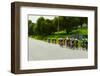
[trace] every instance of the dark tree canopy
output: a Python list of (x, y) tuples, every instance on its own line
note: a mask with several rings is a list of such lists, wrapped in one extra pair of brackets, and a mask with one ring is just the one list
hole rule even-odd
[(55, 16), (54, 19), (46, 19), (43, 17), (38, 18), (37, 22), (35, 23), (33, 23), (30, 19), (28, 22), (28, 28), (29, 32), (28, 30), (29, 35), (35, 35), (33, 34), (44, 35), (49, 35), (54, 33), (57, 32), (65, 30), (67, 34), (68, 33), (69, 33), (74, 29), (78, 28), (80, 25), (80, 28), (84, 26), (81, 25), (86, 24), (87, 24), (88, 20), (88, 18), (86, 17), (74, 17), (60, 16)]

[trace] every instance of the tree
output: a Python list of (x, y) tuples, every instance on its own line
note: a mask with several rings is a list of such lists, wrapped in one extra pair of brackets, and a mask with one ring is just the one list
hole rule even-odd
[(33, 29), (33, 33), (34, 35), (37, 34), (37, 28), (36, 30), (37, 26), (36, 23), (32, 23)]
[(43, 34), (43, 30), (45, 30), (43, 28), (45, 24), (44, 20), (45, 21), (46, 20), (42, 17), (40, 17), (37, 21), (37, 33), (41, 35)]
[(84, 23), (87, 24), (88, 22), (88, 18), (86, 17), (80, 17), (80, 27), (81, 25), (81, 28)]
[(59, 31), (59, 26), (58, 21), (58, 17), (57, 16), (51, 21), (53, 22), (53, 26), (55, 30), (55, 31)]
[[(69, 17), (63, 16), (59, 16), (59, 21), (60, 29), (63, 30), (67, 30), (65, 31), (69, 34), (73, 29), (79, 28), (78, 27), (80, 24), (80, 20), (81, 22), (80, 17)], [(86, 22), (86, 20), (85, 18), (84, 21), (83, 20), (82, 25), (85, 20)]]
[(45, 23), (46, 21), (47, 30), (46, 28), (47, 34), (48, 35), (49, 35), (57, 31), (56, 28), (56, 27), (53, 22), (53, 20), (47, 19), (46, 19)]
[(58, 19), (58, 24), (59, 22), (58, 26), (59, 24), (59, 29), (60, 31), (65, 30), (66, 25), (66, 21), (64, 16), (59, 16)]
[(31, 35), (33, 35), (33, 25), (31, 20), (29, 20), (28, 23), (28, 33), (29, 37)]
[(55, 33), (55, 27), (53, 25), (53, 21), (48, 19), (43, 19), (45, 18), (41, 17), (37, 20), (37, 30), (38, 34), (43, 35), (49, 35), (53, 33), (54, 31)]
[(32, 22), (30, 19), (28, 22), (28, 28), (29, 32), (28, 30), (29, 35), (37, 34), (40, 35), (48, 35), (52, 34), (56, 32), (62, 31), (66, 31), (67, 35), (68, 34), (71, 32), (72, 32), (73, 29), (77, 29), (79, 25), (80, 27), (81, 25), (81, 28), (84, 23), (87, 24), (87, 18), (85, 17), (75, 17), (61, 16), (56, 16), (55, 18), (51, 20), (52, 19), (46, 19), (43, 17), (38, 18), (37, 22), (36, 23), (32, 23)]

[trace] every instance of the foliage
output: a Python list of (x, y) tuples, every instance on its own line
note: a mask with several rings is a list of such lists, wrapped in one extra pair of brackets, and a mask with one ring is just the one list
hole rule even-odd
[(31, 20), (29, 20), (28, 23), (28, 34), (29, 36), (33, 34), (33, 24)]
[(66, 31), (62, 31), (56, 32), (50, 35), (45, 36), (41, 35), (32, 35), (33, 38), (41, 40), (47, 40), (49, 37), (50, 39), (54, 38), (58, 39), (59, 38), (64, 38), (69, 37), (74, 34), (74, 35), (77, 34), (83, 35), (87, 35), (88, 31), (87, 33), (87, 28), (80, 28), (75, 30), (74, 30), (68, 34), (67, 35)]
[(34, 37), (41, 39), (45, 37), (53, 37), (51, 36), (56, 37), (54, 36), (59, 37), (65, 37), (66, 35), (73, 34), (82, 34), (87, 35), (87, 28), (83, 29), (83, 26), (84, 22), (87, 26), (87, 23), (88, 19), (85, 17), (73, 17), (59, 16), (55, 16), (55, 18), (50, 20), (51, 19), (46, 19), (43, 17), (38, 18), (37, 22), (35, 23), (33, 23), (30, 19), (28, 22), (28, 35)]

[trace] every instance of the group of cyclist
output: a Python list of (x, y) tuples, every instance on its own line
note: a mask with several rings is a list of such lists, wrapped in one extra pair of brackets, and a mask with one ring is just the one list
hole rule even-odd
[(66, 37), (68, 38), (62, 38), (54, 39), (56, 38), (50, 39), (49, 37), (48, 42), (49, 43), (58, 44), (62, 47), (68, 47), (72, 49), (76, 49), (81, 48), (85, 50), (86, 49), (87, 51), (88, 47), (88, 42), (87, 38), (80, 39), (74, 38), (70, 38)]

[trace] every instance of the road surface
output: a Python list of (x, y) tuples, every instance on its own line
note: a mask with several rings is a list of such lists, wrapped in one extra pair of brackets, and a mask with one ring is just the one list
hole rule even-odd
[(49, 60), (64, 59), (74, 59), (87, 58), (88, 56), (88, 52), (87, 51), (79, 50), (75, 50), (68, 48), (63, 48), (56, 44), (57, 45), (49, 43), (39, 40), (38, 40), (31, 38), (27, 39), (30, 40), (28, 42), (29, 46), (28, 44), (29, 48), (28, 46), (29, 52), (28, 50), (29, 54), (28, 52), (29, 56), (28, 57), (30, 58), (27, 58), (31, 61), (32, 60)]

